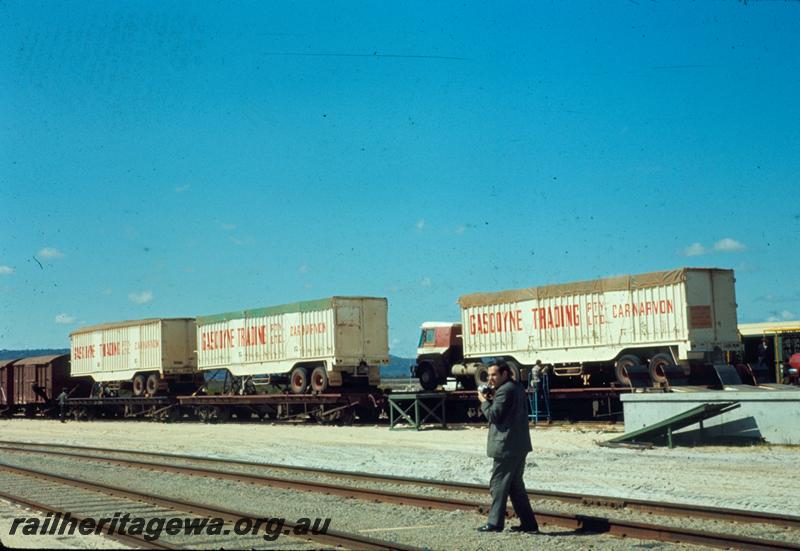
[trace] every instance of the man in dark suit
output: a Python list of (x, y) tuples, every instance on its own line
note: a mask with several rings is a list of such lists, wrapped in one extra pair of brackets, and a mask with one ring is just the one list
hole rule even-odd
[(495, 460), (490, 483), (492, 502), (487, 524), (478, 528), (479, 532), (498, 532), (503, 531), (507, 501), (510, 495), (514, 510), (520, 521), (519, 525), (511, 528), (512, 531), (538, 533), (538, 526), (524, 484), (523, 478), (526, 456), (532, 449), (528, 423), (526, 396), (522, 385), (511, 377), (511, 370), (505, 361), (500, 360), (488, 368), (489, 383), (494, 391), (486, 395), (479, 390), (478, 395), (481, 405), (481, 409), (490, 424), (487, 445), (487, 455)]

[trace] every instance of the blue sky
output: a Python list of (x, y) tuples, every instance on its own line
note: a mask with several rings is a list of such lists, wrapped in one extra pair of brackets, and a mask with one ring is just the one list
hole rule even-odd
[(0, 348), (68, 347), (68, 333), (82, 324), (157, 316), (193, 316), (348, 293), (389, 297), (392, 353), (412, 356), (421, 321), (458, 319), (457, 297), (462, 294), (690, 266), (735, 268), (740, 322), (800, 318), (800, 258), (798, 254), (800, 145), (800, 2), (677, 2), (630, 1), (624, 2), (448, 3), (325, 2), (2, 2), (0, 15)]

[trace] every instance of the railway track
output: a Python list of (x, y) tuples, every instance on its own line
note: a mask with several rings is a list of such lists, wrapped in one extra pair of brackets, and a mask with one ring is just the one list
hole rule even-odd
[[(144, 504), (158, 509), (175, 511), (198, 517), (220, 518), (231, 525), (245, 519), (255, 520), (254, 514), (191, 501), (176, 499), (151, 493), (141, 492), (117, 486), (98, 483), (80, 479), (62, 476), (44, 471), (20, 467), (0, 462), (0, 472), (14, 476), (32, 479), (54, 485), (82, 490), (129, 501), (139, 507)], [(296, 540), (307, 540), (327, 546), (334, 546), (347, 549), (421, 551), (419, 548), (382, 540), (342, 531), (328, 530), (319, 533), (305, 531), (303, 535), (291, 535), (299, 525), (284, 520), (285, 535)], [(113, 534), (112, 539), (134, 546), (159, 549), (179, 549), (184, 548), (161, 541), (149, 541), (144, 538)], [(38, 511), (56, 513), (65, 511), (46, 504), (3, 492), (0, 497), (14, 503), (32, 508)], [(81, 519), (79, 515), (71, 514), (72, 518)]]
[[(311, 475), (395, 485), (421, 486), (461, 493), (488, 493), (488, 487), (475, 484), (451, 483), (419, 479), (297, 467), (181, 455), (92, 447), (0, 441), (0, 450), (16, 453), (34, 453), (107, 463), (126, 467), (236, 481), (285, 489), (320, 493), (358, 499), (434, 509), (484, 512), (485, 502), (333, 484), (317, 481), (232, 471), (218, 468), (223, 466), (268, 469), (299, 475)], [(537, 509), (536, 513), (541, 523), (577, 530), (602, 533), (622, 537), (704, 545), (714, 547), (744, 549), (800, 549), (798, 545), (791, 542), (755, 538), (734, 534), (696, 530), (650, 522), (638, 522), (595, 516), (557, 512)], [(800, 528), (800, 518), (752, 512), (595, 496), (587, 496), (558, 492), (530, 491), (533, 499), (554, 499), (588, 507), (630, 508), (653, 515), (663, 515), (687, 518), (702, 518), (728, 522), (765, 524), (778, 527), (794, 529)], [(139, 457), (135, 459), (101, 455), (97, 452)], [(176, 459), (193, 462), (194, 466), (173, 464)], [(151, 459), (170, 459), (172, 464), (162, 463)]]

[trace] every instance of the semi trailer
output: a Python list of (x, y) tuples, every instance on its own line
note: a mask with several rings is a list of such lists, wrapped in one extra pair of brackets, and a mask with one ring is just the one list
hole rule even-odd
[(666, 382), (665, 366), (679, 365), (687, 376), (694, 366), (723, 360), (725, 353), (741, 349), (737, 328), (734, 272), (727, 269), (682, 268), (673, 270), (503, 291), (468, 294), (460, 297), (461, 323), (427, 322), (422, 325), (417, 360), (413, 372), (425, 389), (432, 389), (454, 376), (464, 388), (473, 388), (486, 380), (487, 365), (496, 358), (506, 359), (518, 378), (524, 379), (527, 371), (535, 366), (582, 385), (631, 384), (627, 369), (634, 365), (647, 366), (652, 381), (657, 384)]

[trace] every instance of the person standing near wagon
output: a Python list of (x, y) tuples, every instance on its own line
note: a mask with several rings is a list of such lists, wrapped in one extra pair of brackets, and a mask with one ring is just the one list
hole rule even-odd
[(65, 388), (62, 388), (62, 392), (58, 395), (56, 399), (59, 407), (59, 417), (61, 422), (64, 423), (66, 422), (66, 401), (69, 395), (68, 394), (66, 386)]
[(481, 410), (490, 424), (487, 445), (487, 455), (494, 459), (490, 488), (492, 503), (487, 523), (479, 528), (478, 532), (502, 532), (504, 525), (507, 500), (510, 496), (516, 514), (520, 521), (520, 525), (512, 527), (512, 531), (531, 533), (538, 533), (539, 528), (526, 491), (523, 478), (526, 458), (532, 447), (529, 430), (526, 397), (522, 384), (511, 377), (510, 366), (504, 361), (500, 360), (488, 368), (489, 382), (494, 391), (484, 394), (479, 388), (478, 397), (481, 403)]

